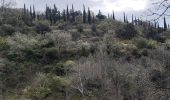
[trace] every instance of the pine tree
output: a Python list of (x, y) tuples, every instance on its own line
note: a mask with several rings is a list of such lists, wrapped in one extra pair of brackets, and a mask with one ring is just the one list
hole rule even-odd
[(91, 13), (89, 7), (88, 10), (88, 23), (91, 24)]
[(72, 21), (75, 22), (75, 15), (73, 3), (72, 5)]
[(164, 29), (166, 32), (167, 28), (166, 18), (164, 16)]
[(115, 20), (115, 15), (113, 10), (113, 16), (112, 14), (113, 20)]
[(84, 10), (83, 11), (83, 23), (86, 23), (86, 12), (84, 4), (83, 6)]
[(67, 4), (67, 9), (66, 13), (67, 17), (67, 21), (69, 21), (70, 18), (68, 5)]

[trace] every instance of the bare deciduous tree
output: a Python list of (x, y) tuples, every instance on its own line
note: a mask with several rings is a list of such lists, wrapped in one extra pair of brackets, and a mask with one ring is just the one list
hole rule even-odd
[(158, 16), (153, 20), (157, 20), (163, 16), (170, 16), (170, 10), (169, 12), (170, 6), (170, 0), (151, 0), (151, 2), (153, 6), (154, 7), (152, 7), (148, 10), (149, 12), (149, 16)]

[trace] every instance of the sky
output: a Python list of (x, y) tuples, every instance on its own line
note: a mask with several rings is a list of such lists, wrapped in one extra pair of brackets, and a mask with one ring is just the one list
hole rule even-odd
[(73, 4), (75, 9), (80, 10), (82, 10), (83, 4), (86, 6), (86, 10), (89, 7), (91, 10), (97, 14), (99, 10), (100, 9), (103, 14), (108, 15), (109, 12), (111, 14), (114, 9), (115, 15), (115, 16), (118, 20), (122, 20), (123, 16), (123, 12), (127, 12), (126, 13), (130, 21), (132, 14), (135, 16), (136, 16), (143, 20), (147, 20), (151, 18), (148, 18), (146, 12), (149, 6), (150, 7), (151, 5), (150, 0), (14, 0), (16, 1), (16, 5), (15, 7), (19, 8), (23, 8), (24, 4), (25, 3), (27, 7), (34, 4), (35, 6), (36, 11), (44, 11), (46, 6), (46, 4), (50, 6), (54, 6), (52, 5), (56, 4), (57, 8), (61, 10), (66, 8), (68, 3), (68, 5), (71, 9), (71, 5)]

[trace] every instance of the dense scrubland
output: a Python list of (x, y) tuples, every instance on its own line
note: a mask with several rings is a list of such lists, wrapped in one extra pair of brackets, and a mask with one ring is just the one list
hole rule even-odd
[(63, 12), (58, 11), (56, 6), (51, 8), (47, 6), (45, 13), (38, 13), (31, 6), (29, 11), (24, 5), (24, 9), (14, 9), (8, 8), (2, 9), (0, 16), (1, 17), (0, 24), (0, 75), (1, 82), (0, 89), (2, 90), (0, 99), (3, 100), (169, 100), (170, 98), (170, 31), (166, 25), (166, 20), (164, 17), (164, 28), (160, 27), (157, 23), (147, 21), (143, 21), (132, 16), (132, 21), (128, 21), (124, 13), (124, 22), (118, 21), (116, 19), (113, 12), (112, 16), (107, 17), (100, 12), (95, 16), (89, 8), (86, 13), (85, 6), (83, 12), (79, 11), (74, 11), (74, 7), (70, 10), (67, 6), (67, 9), (62, 11)]

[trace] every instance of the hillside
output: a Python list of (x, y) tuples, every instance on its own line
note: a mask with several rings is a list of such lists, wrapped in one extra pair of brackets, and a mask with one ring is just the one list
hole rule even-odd
[[(24, 9), (13, 9), (7, 8), (1, 12), (0, 29), (0, 76), (1, 82), (0, 89), (2, 90), (2, 94), (0, 100), (169, 100), (170, 98), (170, 31), (167, 26), (163, 28), (155, 23), (140, 20), (135, 18), (131, 21), (125, 18), (124, 22), (118, 21), (113, 17), (114, 13), (108, 18), (99, 11), (99, 14), (95, 16), (89, 8), (87, 12), (84, 9), (83, 13), (76, 11), (75, 12), (73, 6), (71, 10), (63, 10), (63, 14), (55, 8), (46, 7), (46, 13), (38, 14), (34, 10), (28, 11), (24, 5)], [(67, 11), (73, 11), (68, 15)]]

